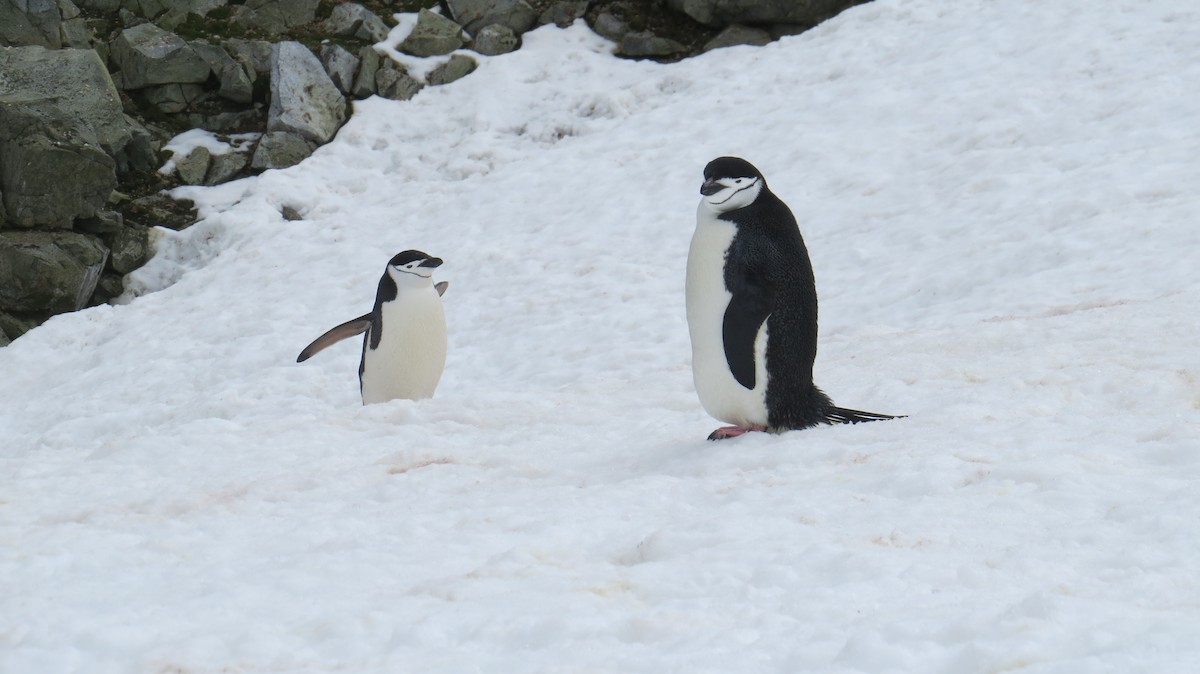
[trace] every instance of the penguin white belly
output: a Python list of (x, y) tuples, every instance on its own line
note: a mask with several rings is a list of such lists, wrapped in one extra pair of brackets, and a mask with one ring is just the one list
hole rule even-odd
[(695, 386), (702, 405), (711, 416), (724, 422), (740, 426), (767, 425), (766, 387), (767, 378), (765, 357), (767, 330), (765, 321), (756, 336), (754, 349), (755, 361), (755, 389), (747, 389), (736, 380), (728, 365), (723, 342), (723, 326), (725, 311), (733, 295), (726, 289), (724, 278), (725, 257), (736, 231), (735, 225), (716, 219), (702, 202), (698, 210), (697, 225), (689, 250), (686, 281), (686, 306), (692, 349), (692, 366)]
[(398, 301), (385, 302), (381, 308), (382, 333), (378, 348), (371, 350), (369, 342), (364, 347), (361, 386), (363, 404), (371, 404), (396, 399), (420, 399), (432, 397), (445, 366), (447, 337), (443, 306), (439, 295), (432, 285), (418, 290), (404, 289)]

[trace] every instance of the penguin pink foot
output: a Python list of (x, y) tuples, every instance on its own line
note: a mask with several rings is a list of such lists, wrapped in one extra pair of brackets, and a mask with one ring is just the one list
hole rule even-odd
[(740, 436), (749, 432), (766, 432), (766, 427), (759, 425), (752, 425), (748, 427), (734, 426), (721, 427), (715, 430), (706, 438), (711, 441), (726, 439)]

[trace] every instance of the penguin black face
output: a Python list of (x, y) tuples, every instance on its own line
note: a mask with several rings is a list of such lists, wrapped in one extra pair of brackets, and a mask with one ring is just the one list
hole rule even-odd
[(397, 281), (410, 279), (416, 282), (416, 277), (427, 280), (431, 278), (434, 269), (443, 264), (443, 260), (420, 251), (414, 250), (407, 250), (394, 256), (388, 263), (388, 271)]
[(745, 207), (754, 202), (765, 185), (765, 180), (760, 172), (750, 163), (737, 157), (720, 157), (708, 163), (704, 170), (704, 182), (701, 188), (702, 202), (715, 213), (723, 213)]

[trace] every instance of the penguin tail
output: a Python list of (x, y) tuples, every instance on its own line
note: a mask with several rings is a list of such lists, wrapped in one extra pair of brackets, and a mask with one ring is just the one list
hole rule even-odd
[(834, 406), (830, 406), (825, 413), (825, 422), (831, 424), (854, 424), (868, 422), (901, 418), (906, 418), (907, 415), (890, 415), (856, 410)]

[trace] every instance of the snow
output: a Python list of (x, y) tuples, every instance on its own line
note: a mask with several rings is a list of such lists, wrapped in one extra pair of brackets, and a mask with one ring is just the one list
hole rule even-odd
[(175, 136), (162, 147), (164, 151), (171, 153), (170, 157), (158, 171), (162, 174), (168, 175), (174, 171), (176, 165), (175, 156), (185, 157), (198, 147), (203, 147), (213, 155), (222, 155), (240, 149), (256, 140), (261, 134), (255, 133), (227, 134), (223, 136), (229, 139), (228, 143), (217, 134), (203, 129), (191, 129)]
[[(161, 672), (1191, 672), (1200, 658), (1200, 451), (1198, 244), (1200, 6), (1169, 0), (1014, 2), (878, 0), (768, 47), (723, 49), (672, 66), (619, 60), (584, 27), (537, 29), (516, 53), (484, 60), (474, 75), (403, 102), (363, 100), (336, 139), (298, 166), (223, 185), (179, 190), (200, 205), (203, 222), (159, 239), (156, 258), (132, 276), (126, 303), (56, 317), (0, 352), (0, 673)], [(812, 257), (822, 304), (817, 380), (839, 405), (910, 416), (904, 420), (705, 442), (717, 422), (703, 415), (691, 382), (682, 282), (703, 164), (722, 153), (749, 158), (798, 216)], [(442, 257), (450, 354), (436, 398), (361, 407), (356, 380), (358, 346), (348, 341), (296, 365), (297, 351), (327, 328), (367, 311), (387, 259), (410, 247)], [(304, 220), (284, 221), (281, 206), (298, 208)]]

